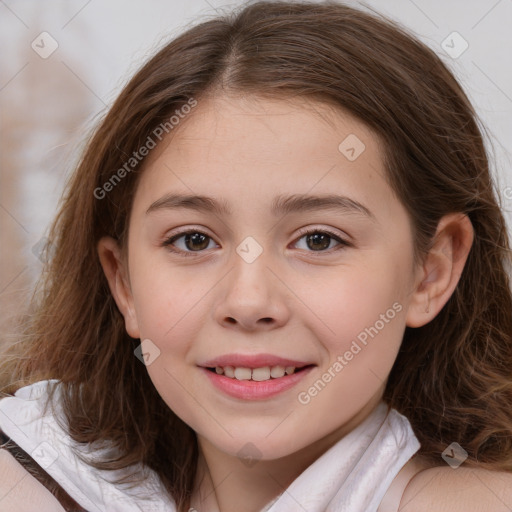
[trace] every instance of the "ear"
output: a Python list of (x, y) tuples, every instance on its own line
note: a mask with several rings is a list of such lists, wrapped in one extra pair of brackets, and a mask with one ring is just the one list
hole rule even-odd
[(125, 320), (125, 325), (127, 333), (134, 338), (140, 338), (139, 328), (135, 312), (134, 304), (128, 277), (128, 272), (117, 241), (110, 237), (104, 237), (100, 239), (97, 248), (100, 262), (108, 282), (113, 297), (119, 309)]
[(410, 327), (420, 327), (431, 321), (439, 312), (449, 299), (457, 286), (473, 242), (474, 233), (472, 224), (467, 215), (461, 213), (447, 214), (440, 220), (434, 238), (432, 247), (419, 270), (419, 279), (415, 286), (406, 317), (406, 325)]

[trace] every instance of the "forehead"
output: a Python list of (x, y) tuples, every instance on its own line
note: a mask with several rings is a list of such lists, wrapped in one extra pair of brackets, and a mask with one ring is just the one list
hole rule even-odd
[[(270, 98), (252, 95), (232, 95), (210, 95), (200, 100), (194, 110), (180, 121), (148, 159), (149, 165), (165, 152), (174, 140), (171, 150), (178, 150), (190, 144), (198, 149), (206, 147), (227, 149), (233, 154), (244, 151), (247, 158), (254, 155), (259, 159), (271, 153), (273, 159), (279, 158), (279, 154), (287, 148), (292, 147), (297, 152), (318, 154), (324, 152), (328, 154), (332, 152), (337, 156), (350, 146), (356, 144), (356, 158), (363, 149), (375, 153), (379, 151), (380, 139), (369, 127), (352, 115), (339, 107), (303, 97), (287, 98)], [(351, 140), (345, 148), (338, 147), (347, 137)], [(349, 162), (354, 160), (354, 154), (344, 153)], [(236, 146), (231, 145), (236, 141)]]
[(237, 202), (241, 206), (249, 207), (259, 201), (261, 207), (268, 208), (271, 200), (282, 191), (291, 194), (306, 194), (311, 191), (316, 194), (339, 193), (350, 195), (359, 202), (379, 203), (387, 210), (394, 194), (386, 182), (380, 138), (362, 122), (340, 109), (327, 104), (302, 98), (278, 99), (239, 95), (235, 96), (212, 96), (200, 100), (191, 113), (184, 117), (147, 158), (136, 195), (152, 202), (165, 193), (175, 191), (201, 195), (213, 195), (230, 203)]

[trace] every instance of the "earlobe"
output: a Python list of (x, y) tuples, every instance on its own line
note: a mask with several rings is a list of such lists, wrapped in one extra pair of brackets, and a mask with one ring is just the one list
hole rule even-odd
[(415, 285), (406, 318), (406, 325), (410, 327), (420, 327), (431, 321), (442, 309), (453, 293), (458, 283), (471, 248), (473, 241), (474, 233), (472, 225), (467, 215), (459, 213), (445, 215), (439, 222), (432, 247), (425, 259), (419, 272), (419, 282)]
[(126, 332), (135, 339), (140, 337), (138, 324), (135, 312), (133, 299), (128, 279), (128, 271), (123, 260), (120, 248), (116, 240), (110, 237), (102, 237), (98, 243), (97, 249), (100, 262), (109, 285), (110, 290), (119, 310), (125, 319)]

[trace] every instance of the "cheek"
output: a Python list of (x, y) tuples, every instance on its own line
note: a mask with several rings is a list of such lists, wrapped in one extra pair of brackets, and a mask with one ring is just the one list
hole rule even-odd
[[(331, 410), (329, 421), (332, 428), (348, 420), (355, 411), (383, 390), (387, 378), (395, 361), (402, 340), (405, 327), (405, 308), (396, 289), (396, 280), (382, 278), (378, 281), (366, 275), (353, 275), (345, 280), (340, 280), (339, 286), (326, 289), (324, 294), (313, 297), (309, 307), (317, 311), (322, 322), (313, 316), (309, 317), (316, 327), (317, 334), (324, 333), (319, 338), (326, 353), (320, 372), (301, 389), (302, 393), (299, 397), (300, 404), (308, 404), (312, 417), (318, 415), (318, 428), (326, 428), (321, 423), (323, 416), (321, 411)], [(341, 405), (337, 410), (333, 410), (332, 403)]]
[(391, 262), (382, 260), (362, 268), (352, 267), (338, 270), (336, 279), (324, 280), (322, 286), (314, 288), (314, 292), (310, 292), (307, 299), (308, 312), (304, 320), (320, 340), (324, 354), (322, 366), (323, 380), (329, 380), (328, 390), (316, 405), (328, 407), (329, 399), (355, 405), (366, 402), (383, 385), (393, 365), (400, 347), (405, 327), (405, 312), (404, 295), (401, 291), (400, 273)]
[(204, 323), (206, 311), (202, 306), (204, 299), (215, 284), (215, 280), (212, 273), (205, 272), (199, 273), (193, 266), (176, 268), (161, 253), (158, 257), (148, 258), (134, 257), (131, 266), (131, 281), (135, 310), (142, 336), (155, 340), (159, 345), (166, 346), (170, 340), (191, 339), (191, 334)]
[[(405, 309), (403, 303), (403, 295), (398, 275), (388, 268), (387, 272), (362, 270), (352, 267), (337, 271), (337, 275), (331, 279), (315, 280), (315, 284), (303, 292), (307, 298), (304, 303), (310, 311), (309, 316), (317, 324), (323, 325), (330, 338), (336, 340), (341, 350), (346, 345), (347, 341), (354, 339), (361, 333), (375, 325), (380, 333), (389, 330), (396, 334), (397, 330), (389, 327), (403, 322), (403, 317), (400, 313)], [(365, 338), (363, 333), (360, 338)]]
[(159, 394), (170, 409), (187, 424), (194, 424), (197, 420), (190, 403), (191, 395), (198, 396), (188, 380), (190, 370), (187, 366), (187, 358), (200, 329), (206, 319), (202, 301), (208, 289), (200, 279), (194, 278), (181, 270), (171, 272), (166, 266), (149, 265), (133, 279), (132, 284), (136, 313), (140, 328), (141, 339), (149, 339), (157, 346), (158, 356), (146, 368), (153, 384)]

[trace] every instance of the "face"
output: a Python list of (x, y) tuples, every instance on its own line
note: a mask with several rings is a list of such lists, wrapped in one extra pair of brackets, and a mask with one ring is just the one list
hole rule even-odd
[[(161, 397), (178, 416), (196, 431), (200, 439), (226, 454), (237, 455), (249, 442), (255, 445), (262, 460), (283, 457), (320, 442), (328, 436), (341, 437), (364, 411), (370, 411), (380, 399), (400, 345), (417, 276), (413, 263), (413, 241), (409, 216), (386, 182), (379, 139), (363, 123), (319, 103), (235, 97), (203, 99), (166, 142), (151, 153), (135, 194), (129, 227), (127, 264), (124, 268), (126, 295), (122, 308), (129, 334), (144, 341), (149, 356), (147, 370)], [(289, 366), (296, 366), (296, 372), (279, 376)], [(186, 202), (177, 196), (195, 196)]]

